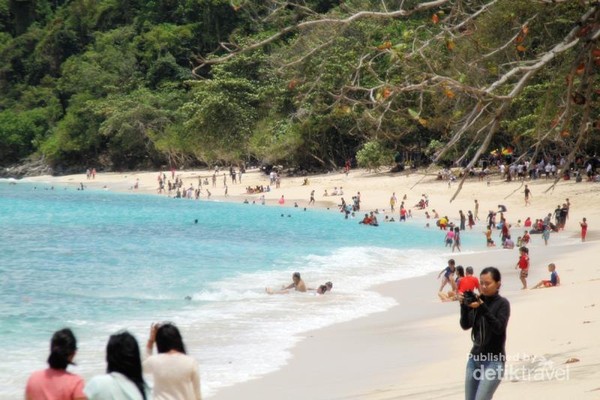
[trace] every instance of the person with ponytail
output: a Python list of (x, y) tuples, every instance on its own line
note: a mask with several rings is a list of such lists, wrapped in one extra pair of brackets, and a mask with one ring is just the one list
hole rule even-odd
[(84, 391), (89, 400), (111, 400), (115, 399), (124, 400), (150, 400), (148, 388), (144, 381), (142, 374), (142, 367), (138, 343), (134, 337), (127, 330), (110, 336), (106, 349), (107, 374), (94, 377), (90, 381), (86, 386)]
[(77, 350), (76, 339), (71, 329), (65, 328), (54, 333), (51, 340), (50, 349), (50, 353), (48, 360), (49, 368), (35, 372), (29, 378), (26, 386), (25, 395), (26, 400), (87, 400), (83, 391), (84, 385), (83, 379), (79, 376), (66, 371), (69, 364), (73, 364), (73, 360)]

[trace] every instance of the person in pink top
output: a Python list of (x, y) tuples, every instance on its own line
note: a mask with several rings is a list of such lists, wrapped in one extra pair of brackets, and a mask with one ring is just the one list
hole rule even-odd
[(83, 391), (84, 387), (84, 380), (79, 376), (66, 371), (68, 365), (72, 364), (77, 350), (76, 343), (76, 339), (71, 329), (65, 328), (54, 333), (51, 340), (50, 351), (48, 359), (49, 368), (34, 372), (29, 378), (26, 386), (25, 395), (26, 400), (87, 400)]

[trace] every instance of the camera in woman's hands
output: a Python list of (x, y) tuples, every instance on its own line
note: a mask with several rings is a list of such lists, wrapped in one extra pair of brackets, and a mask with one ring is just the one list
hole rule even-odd
[(479, 298), (473, 291), (465, 291), (463, 294), (462, 304), (469, 306), (471, 303), (478, 302)]

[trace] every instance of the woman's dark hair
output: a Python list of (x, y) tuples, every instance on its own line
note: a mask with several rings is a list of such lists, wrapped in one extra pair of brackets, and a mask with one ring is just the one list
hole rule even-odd
[(465, 272), (463, 266), (457, 266), (456, 269), (457, 274), (459, 277), (463, 277), (465, 276)]
[(118, 372), (124, 375), (135, 384), (141, 393), (144, 400), (146, 400), (145, 385), (142, 374), (142, 367), (139, 348), (137, 341), (129, 332), (125, 331), (110, 336), (106, 349), (107, 373)]
[(485, 267), (481, 272), (479, 276), (484, 275), (489, 273), (492, 277), (492, 279), (496, 282), (500, 282), (501, 280), (501, 274), (499, 270), (497, 268), (493, 267)]
[(156, 333), (156, 342), (157, 348), (159, 353), (165, 353), (174, 350), (186, 354), (185, 347), (183, 343), (182, 337), (177, 327), (170, 323), (166, 323), (161, 325), (158, 329)]
[(64, 370), (71, 363), (70, 359), (75, 353), (77, 349), (76, 343), (76, 339), (70, 328), (65, 328), (55, 332), (52, 337), (50, 347), (50, 354), (47, 361), (51, 369), (60, 369)]

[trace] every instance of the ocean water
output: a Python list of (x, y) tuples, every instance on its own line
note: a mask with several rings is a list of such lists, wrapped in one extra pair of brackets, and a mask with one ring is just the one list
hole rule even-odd
[[(181, 328), (189, 353), (200, 361), (203, 394), (209, 397), (220, 388), (260, 376), (283, 366), (290, 357), (290, 349), (308, 331), (391, 308), (396, 302), (370, 290), (375, 284), (422, 275), (442, 269), (449, 254), (443, 246), (443, 235), (438, 229), (425, 229), (423, 219), (403, 223), (383, 223), (378, 228), (359, 225), (357, 220), (344, 220), (340, 212), (201, 201), (58, 187), (0, 181), (0, 343), (4, 344), (0, 370), (0, 399), (22, 398), (26, 379), (31, 372), (45, 367), (50, 337), (55, 330), (67, 326), (75, 330), (79, 350), (72, 370), (88, 379), (105, 370), (104, 349), (109, 335), (124, 328), (134, 333), (143, 349), (151, 322), (172, 321)], [(332, 292), (322, 297), (311, 294), (266, 295), (265, 288), (288, 284), (296, 270), (311, 288), (330, 280), (335, 284)], [(463, 234), (463, 251), (482, 247), (480, 232)]]

